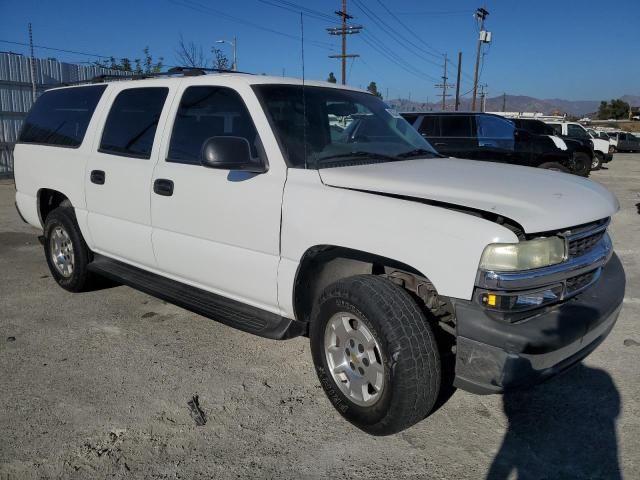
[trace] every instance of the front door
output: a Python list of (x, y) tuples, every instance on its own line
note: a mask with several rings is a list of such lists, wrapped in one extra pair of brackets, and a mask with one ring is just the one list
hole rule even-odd
[(163, 112), (170, 90), (168, 86), (158, 86), (139, 88), (125, 88), (116, 84), (111, 86), (111, 109), (105, 113), (106, 121), (100, 122), (105, 126), (96, 136), (85, 174), (88, 224), (94, 250), (100, 253), (144, 267), (156, 267), (151, 242), (150, 201), (151, 178), (158, 151), (155, 139), (158, 125), (164, 121)]
[[(277, 147), (261, 108), (252, 90), (248, 86), (239, 91), (228, 86), (188, 86), (181, 92), (171, 115), (175, 119), (165, 135), (164, 153), (153, 174), (154, 189), (151, 200), (151, 215), (153, 227), (153, 245), (159, 267), (164, 273), (179, 281), (277, 313), (277, 272), (279, 260), (281, 205), (286, 173), (286, 167), (278, 161), (269, 166), (262, 140), (270, 142), (269, 151)], [(208, 167), (201, 166), (202, 148), (207, 139), (220, 136), (231, 136), (247, 138), (255, 161), (268, 165), (268, 170), (261, 174)], [(258, 122), (248, 111), (257, 112)], [(255, 124), (262, 125), (260, 133)]]

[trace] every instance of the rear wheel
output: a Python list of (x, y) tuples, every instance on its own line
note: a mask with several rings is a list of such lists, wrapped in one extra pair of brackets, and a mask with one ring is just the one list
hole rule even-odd
[(604, 159), (604, 155), (600, 152), (595, 152), (591, 167), (592, 170), (599, 170), (602, 166)]
[(576, 152), (573, 159), (574, 163), (575, 173), (584, 177), (588, 177), (592, 167), (591, 164), (591, 159), (589, 155), (583, 152)]
[(82, 236), (72, 207), (57, 207), (47, 215), (44, 228), (44, 250), (48, 265), (53, 277), (62, 288), (74, 292), (82, 291), (88, 286), (90, 274), (87, 267), (91, 259), (91, 253)]
[(555, 162), (546, 162), (540, 165), (539, 164), (539, 168), (542, 168), (560, 172), (567, 173), (571, 173), (570, 170), (565, 167), (559, 163)]
[(433, 409), (439, 394), (441, 379), (440, 357), (433, 330), (409, 293), (387, 279), (370, 275), (361, 275), (340, 280), (326, 288), (313, 311), (310, 333), (312, 356), (321, 385), (337, 411), (350, 422), (367, 433), (378, 435), (389, 435), (407, 428), (425, 418)]

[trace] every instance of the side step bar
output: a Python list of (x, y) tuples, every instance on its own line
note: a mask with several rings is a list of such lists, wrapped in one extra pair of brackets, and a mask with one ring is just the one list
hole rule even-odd
[(307, 334), (307, 327), (306, 323), (283, 317), (267, 311), (194, 287), (181, 283), (98, 254), (94, 254), (94, 260), (88, 266), (90, 271), (124, 284), (203, 316), (240, 330), (260, 336), (272, 339), (286, 339)]

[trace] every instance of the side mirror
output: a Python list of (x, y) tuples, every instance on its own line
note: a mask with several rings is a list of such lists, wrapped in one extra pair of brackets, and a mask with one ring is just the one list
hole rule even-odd
[(250, 145), (246, 138), (231, 136), (218, 136), (208, 138), (203, 144), (201, 155), (201, 165), (208, 168), (231, 170), (238, 170), (256, 173), (264, 173), (266, 170), (265, 165), (260, 162), (255, 160), (251, 155), (251, 150)]

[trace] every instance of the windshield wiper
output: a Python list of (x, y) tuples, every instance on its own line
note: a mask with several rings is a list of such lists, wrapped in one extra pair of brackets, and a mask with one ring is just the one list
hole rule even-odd
[(358, 158), (369, 158), (375, 160), (379, 160), (396, 161), (400, 159), (394, 156), (382, 154), (374, 152), (356, 151), (357, 152), (352, 152), (341, 154), (332, 155), (320, 158), (317, 162), (323, 163), (326, 161), (332, 161), (341, 159)]
[(397, 158), (405, 159), (407, 158), (421, 156), (429, 155), (431, 157), (439, 157), (443, 155), (441, 155), (429, 150), (420, 148), (401, 153), (397, 155)]

